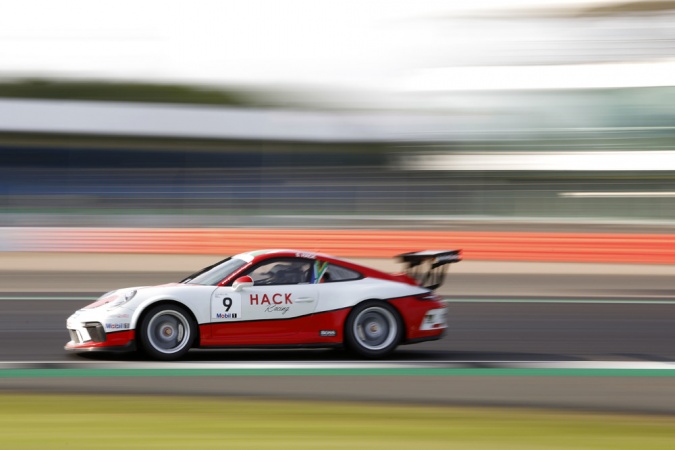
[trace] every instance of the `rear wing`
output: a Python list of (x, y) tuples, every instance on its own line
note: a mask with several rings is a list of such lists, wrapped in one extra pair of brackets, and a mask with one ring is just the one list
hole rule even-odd
[(431, 290), (434, 290), (443, 284), (447, 270), (447, 264), (455, 263), (461, 261), (461, 250), (425, 250), (427, 251), (414, 252), (402, 254), (397, 256), (400, 262), (406, 263), (405, 273), (416, 280), (419, 285)]

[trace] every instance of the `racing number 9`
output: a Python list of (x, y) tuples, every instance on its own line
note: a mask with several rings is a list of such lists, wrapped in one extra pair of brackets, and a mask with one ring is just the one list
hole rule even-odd
[(226, 312), (229, 312), (230, 308), (231, 309), (233, 302), (231, 298), (227, 297), (223, 299), (223, 304), (226, 309)]

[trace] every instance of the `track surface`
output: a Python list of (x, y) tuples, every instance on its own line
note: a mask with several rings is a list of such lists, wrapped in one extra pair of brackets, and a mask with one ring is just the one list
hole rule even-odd
[[(131, 376), (127, 373), (102, 373), (94, 377), (79, 375), (0, 378), (0, 390), (159, 393), (262, 396), (268, 397), (416, 402), (454, 404), (528, 406), (621, 411), (635, 411), (675, 414), (675, 376), (633, 376), (629, 371), (599, 374), (588, 371), (576, 374), (532, 372), (510, 374), (488, 369), (469, 372), (482, 367), (516, 367), (526, 361), (585, 362), (591, 364), (604, 361), (675, 363), (675, 279), (668, 273), (654, 275), (649, 269), (632, 274), (595, 273), (591, 267), (567, 273), (457, 273), (440, 293), (450, 296), (451, 329), (443, 340), (400, 348), (389, 360), (375, 363), (400, 367), (468, 368), (468, 371), (440, 375), (339, 373), (339, 367), (368, 367), (340, 350), (200, 350), (191, 352), (182, 365), (261, 363), (260, 373), (226, 376)], [(16, 367), (58, 367), (137, 368), (145, 364), (135, 356), (71, 355), (62, 350), (67, 338), (65, 318), (109, 288), (163, 282), (180, 278), (181, 272), (102, 272), (91, 274), (52, 271), (42, 272), (16, 271), (2, 273), (0, 299), (0, 362), (24, 362)], [(281, 363), (286, 367), (328, 364), (337, 369), (322, 376), (284, 376), (268, 371)], [(13, 286), (25, 286), (30, 279), (38, 289), (20, 291)], [(82, 298), (78, 300), (35, 300), (46, 297)], [(46, 286), (58, 286), (47, 293)], [(91, 291), (73, 290), (77, 286)]]
[[(450, 303), (451, 327), (446, 337), (439, 341), (401, 347), (391, 359), (409, 361), (557, 361), (588, 360), (675, 361), (675, 304), (491, 303), (466, 303)], [(89, 301), (33, 300), (5, 300), (0, 303), (0, 361), (69, 361), (73, 358), (62, 349), (68, 338), (65, 328), (65, 319)], [(242, 361), (327, 360), (332, 361), (350, 359), (348, 354), (335, 351), (228, 351), (211, 350), (191, 352), (187, 359), (193, 361)]]

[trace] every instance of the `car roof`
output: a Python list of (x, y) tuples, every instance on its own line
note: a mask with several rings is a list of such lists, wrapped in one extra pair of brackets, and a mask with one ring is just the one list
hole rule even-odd
[(291, 249), (262, 249), (242, 253), (234, 256), (251, 263), (257, 263), (272, 258), (284, 258), (288, 257), (293, 258), (297, 257), (324, 261), (342, 266), (359, 272), (364, 276), (397, 281), (401, 281), (399, 277), (394, 275), (337, 257), (317, 252)]
[(271, 258), (296, 257), (310, 259), (317, 259), (325, 261), (343, 263), (349, 265), (361, 266), (357, 264), (341, 258), (317, 252), (291, 249), (262, 249), (260, 250), (254, 250), (242, 253), (234, 256), (241, 259), (252, 262), (257, 262)]

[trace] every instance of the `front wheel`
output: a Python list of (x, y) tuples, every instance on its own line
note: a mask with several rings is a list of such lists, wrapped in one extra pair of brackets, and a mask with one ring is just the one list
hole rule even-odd
[(359, 305), (350, 313), (345, 326), (345, 343), (350, 350), (363, 357), (372, 358), (378, 358), (386, 356), (396, 348), (401, 340), (402, 330), (402, 323), (398, 312), (389, 304), (378, 301), (369, 301)]
[(140, 322), (138, 339), (141, 349), (150, 357), (160, 360), (173, 360), (181, 358), (188, 352), (195, 338), (196, 326), (191, 316), (184, 308), (174, 305), (159, 305), (150, 309)]

